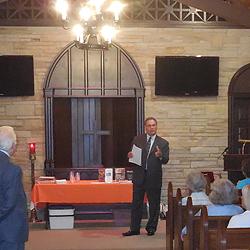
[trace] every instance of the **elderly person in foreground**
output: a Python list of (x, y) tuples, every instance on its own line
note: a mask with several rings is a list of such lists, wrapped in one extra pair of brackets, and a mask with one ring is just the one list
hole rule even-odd
[(247, 210), (243, 213), (238, 215), (234, 215), (230, 220), (228, 226), (228, 228), (250, 228), (250, 185), (247, 185), (243, 187), (242, 192), (242, 206)]
[(232, 216), (237, 214), (241, 214), (244, 210), (238, 205), (232, 203), (238, 200), (238, 193), (234, 185), (230, 180), (224, 179), (217, 179), (213, 184), (211, 193), (209, 194), (209, 198), (212, 203), (212, 204), (207, 206), (208, 211), (208, 215), (215, 216)]
[[(194, 205), (207, 205), (211, 204), (209, 198), (205, 192), (206, 187), (207, 183), (206, 179), (202, 173), (197, 171), (193, 171), (189, 173), (186, 178), (186, 186), (188, 190), (189, 196), (191, 196), (193, 204)], [(182, 205), (186, 205), (188, 197), (184, 197), (183, 199), (182, 197)]]
[(12, 127), (6, 126), (2, 126), (0, 129), (0, 250), (24, 250), (25, 246), (25, 243), (28, 239), (28, 229), (27, 206), (26, 196), (24, 190), (22, 182), (22, 172), (20, 167), (10, 162), (10, 157), (16, 152), (16, 135)]

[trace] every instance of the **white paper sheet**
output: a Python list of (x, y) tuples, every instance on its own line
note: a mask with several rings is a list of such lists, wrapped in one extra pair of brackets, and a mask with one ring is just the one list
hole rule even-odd
[(129, 158), (129, 162), (133, 163), (139, 166), (141, 166), (141, 159), (142, 149), (138, 147), (135, 145), (133, 145), (132, 149), (133, 157), (131, 158)]

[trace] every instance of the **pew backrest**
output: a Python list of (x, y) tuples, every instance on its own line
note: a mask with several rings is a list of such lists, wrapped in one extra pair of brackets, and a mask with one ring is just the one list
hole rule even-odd
[(166, 219), (166, 249), (173, 250), (174, 231), (174, 204), (173, 187), (172, 182), (169, 182), (168, 185), (167, 195), (168, 205), (168, 209)]
[(194, 250), (198, 249), (203, 250), (213, 250), (218, 249), (218, 242), (221, 237), (218, 232), (218, 228), (226, 226), (231, 217), (229, 216), (207, 216), (207, 206), (201, 206), (201, 210), (198, 214), (193, 212), (194, 210), (189, 206), (188, 216), (187, 229), (187, 233), (184, 238), (184, 249), (190, 250)]
[(250, 249), (250, 228), (231, 228), (229, 229), (225, 227), (223, 227), (219, 230), (221, 230), (221, 239), (219, 239), (219, 246), (220, 246), (219, 250), (238, 249), (236, 250), (240, 249), (242, 250), (245, 249)]
[[(183, 241), (183, 228), (186, 227), (186, 229), (191, 226), (190, 231), (192, 234), (192, 224), (188, 224), (190, 215), (192, 217), (201, 209), (202, 205), (193, 205), (192, 202), (192, 198), (190, 197), (187, 198), (187, 202), (186, 206), (183, 206), (181, 197), (179, 197), (180, 191), (178, 193), (178, 189), (177, 188), (176, 199), (176, 205), (177, 203), (176, 212), (176, 216), (175, 235), (174, 239), (175, 245), (175, 249), (177, 250), (181, 250), (184, 248)], [(192, 242), (188, 242), (188, 246), (189, 244), (192, 249)]]
[(199, 249), (208, 250), (215, 250), (220, 249), (220, 242), (222, 238), (222, 229), (226, 227), (231, 217), (232, 216), (208, 216), (207, 207), (203, 206), (201, 210), (201, 214), (200, 225), (198, 230), (200, 231), (199, 244)]

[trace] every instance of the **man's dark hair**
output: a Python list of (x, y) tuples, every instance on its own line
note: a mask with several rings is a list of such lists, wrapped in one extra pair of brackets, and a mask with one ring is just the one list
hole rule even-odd
[(157, 125), (157, 121), (156, 118), (152, 117), (147, 117), (144, 121), (144, 125), (146, 125), (147, 121), (152, 120), (154, 120)]
[(250, 158), (246, 159), (244, 159), (241, 164), (242, 165), (241, 169), (243, 174), (244, 174), (245, 177), (250, 178)]

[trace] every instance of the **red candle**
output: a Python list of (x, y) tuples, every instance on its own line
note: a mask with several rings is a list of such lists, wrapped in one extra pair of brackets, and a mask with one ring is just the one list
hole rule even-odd
[(30, 154), (35, 154), (36, 152), (36, 144), (34, 143), (29, 143), (29, 150)]

